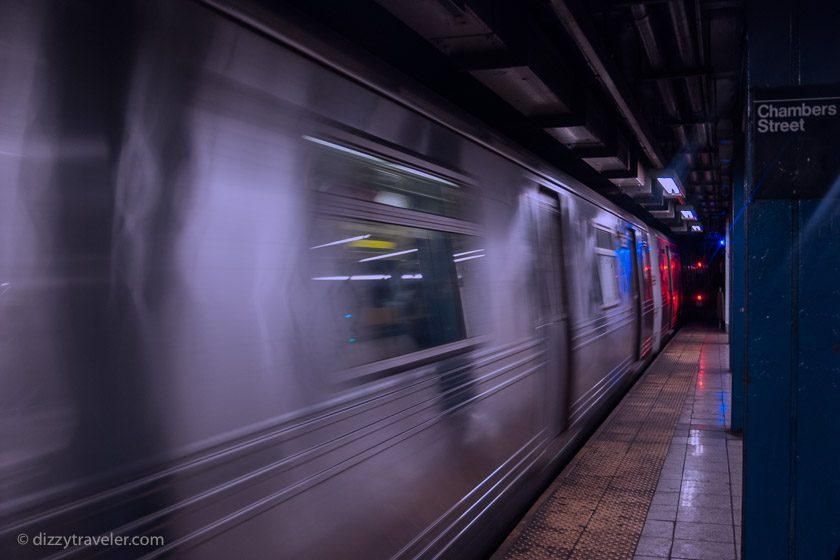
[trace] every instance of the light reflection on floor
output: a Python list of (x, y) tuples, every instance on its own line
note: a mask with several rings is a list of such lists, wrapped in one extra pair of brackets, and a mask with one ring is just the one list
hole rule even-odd
[(675, 431), (643, 533), (636, 550), (636, 559), (668, 558), (714, 558), (722, 560), (740, 560), (742, 449), (741, 439), (728, 433), (731, 422), (731, 375), (729, 371), (727, 334), (709, 329), (703, 332), (693, 394), (686, 400), (682, 415)]

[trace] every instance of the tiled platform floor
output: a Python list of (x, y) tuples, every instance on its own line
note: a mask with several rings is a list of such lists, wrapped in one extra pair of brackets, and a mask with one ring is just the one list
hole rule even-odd
[(640, 560), (661, 558), (731, 560), (740, 559), (742, 454), (742, 440), (727, 432), (730, 425), (731, 375), (729, 371), (727, 334), (708, 330), (703, 339), (693, 391), (685, 403), (681, 418), (676, 427), (636, 552), (635, 558)]
[(740, 440), (728, 434), (731, 377), (729, 377), (727, 335), (713, 330), (691, 327), (681, 330), (503, 544), (493, 558), (510, 560), (570, 558), (593, 559), (669, 558), (682, 559), (732, 559), (739, 558), (741, 453)]

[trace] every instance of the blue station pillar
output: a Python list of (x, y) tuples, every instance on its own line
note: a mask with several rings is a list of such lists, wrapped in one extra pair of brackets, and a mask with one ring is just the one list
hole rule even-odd
[(732, 330), (733, 367), (743, 367), (744, 494), (743, 499), (743, 555), (748, 560), (783, 558), (832, 559), (840, 555), (840, 34), (840, 2), (805, 0), (747, 2), (747, 135), (743, 190), (734, 200), (743, 204), (743, 222), (733, 224), (734, 241), (733, 272), (743, 271), (744, 285), (734, 278), (733, 321), (741, 314), (744, 322)]

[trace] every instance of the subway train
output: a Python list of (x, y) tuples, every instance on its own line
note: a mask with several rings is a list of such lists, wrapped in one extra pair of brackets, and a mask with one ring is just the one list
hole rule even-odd
[(0, 540), (3, 558), (465, 558), (486, 556), (677, 327), (681, 304), (679, 255), (675, 243), (574, 179), (510, 143), (397, 73), (291, 13), (281, 17), (254, 4), (221, 0), (0, 2), (0, 282)]

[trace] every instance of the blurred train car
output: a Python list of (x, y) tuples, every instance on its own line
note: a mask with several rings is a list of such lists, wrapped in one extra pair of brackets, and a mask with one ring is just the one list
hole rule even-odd
[[(571, 178), (490, 133), (401, 77), (290, 18), (272, 18), (248, 4), (186, 1), (0, 3), (0, 180), (0, 416), (0, 539), (4, 557), (353, 558), (481, 557), (511, 523), (675, 329), (680, 309), (679, 259), (674, 243)], [(121, 546), (34, 546), (35, 536), (162, 536)]]

